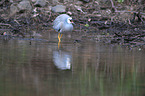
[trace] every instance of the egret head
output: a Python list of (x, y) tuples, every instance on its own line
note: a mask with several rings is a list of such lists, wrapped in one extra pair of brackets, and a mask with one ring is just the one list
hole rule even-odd
[(67, 23), (72, 24), (70, 23), (74, 23), (71, 17), (70, 17), (68, 18), (67, 19)]
[(72, 19), (69, 15), (65, 14), (60, 14), (62, 15), (57, 16), (55, 20), (53, 22), (53, 27), (56, 31), (61, 33), (64, 32), (68, 32), (73, 30), (73, 25), (71, 24), (74, 24), (75, 25)]

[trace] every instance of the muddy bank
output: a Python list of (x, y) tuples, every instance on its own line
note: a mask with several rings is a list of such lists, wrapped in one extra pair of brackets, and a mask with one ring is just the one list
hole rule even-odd
[[(38, 3), (39, 0), (33, 1), (35, 0), (28, 0), (27, 2), (23, 2), (26, 0), (15, 0), (17, 1), (9, 0), (11, 1), (5, 0), (1, 0), (4, 2), (0, 2), (0, 8), (1, 6), (0, 12), (1, 16), (0, 17), (0, 32), (1, 36), (7, 35), (17, 37), (22, 37), (24, 38), (29, 35), (30, 36), (35, 37), (36, 33), (41, 34), (41, 30), (52, 30), (52, 23), (55, 18), (60, 14), (64, 13), (68, 14), (72, 16), (76, 25), (75, 26), (74, 32), (80, 32), (82, 36), (83, 39), (78, 40), (80, 41), (85, 39), (84, 38), (88, 39), (92, 39), (98, 41), (98, 42), (102, 42), (110, 44), (116, 44), (136, 46), (141, 46), (145, 45), (145, 26), (144, 22), (145, 16), (145, 11), (144, 2), (124, 2), (120, 3), (116, 1), (108, 0), (106, 3), (105, 0), (101, 1), (97, 1), (91, 0), (87, 1), (83, 0), (75, 2), (62, 2), (54, 3), (43, 0), (42, 1), (44, 2)], [(25, 4), (28, 4), (25, 6), (21, 6)], [(77, 42), (78, 38), (76, 38)], [(62, 9), (60, 10), (57, 9)]]

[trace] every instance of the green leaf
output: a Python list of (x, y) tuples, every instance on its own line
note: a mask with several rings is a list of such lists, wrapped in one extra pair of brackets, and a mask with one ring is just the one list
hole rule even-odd
[(124, 2), (124, 0), (118, 0), (119, 4), (120, 3)]
[(89, 27), (89, 24), (85, 24), (86, 27)]

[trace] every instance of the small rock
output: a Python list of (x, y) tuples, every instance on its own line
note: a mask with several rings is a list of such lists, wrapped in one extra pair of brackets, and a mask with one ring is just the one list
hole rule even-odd
[(7, 35), (7, 32), (4, 32), (3, 35)]
[(81, 1), (77, 1), (76, 4), (78, 5), (82, 5), (84, 3)]
[(141, 51), (143, 49), (140, 48), (137, 50)]
[(18, 12), (17, 4), (11, 4), (10, 9), (10, 14), (11, 16)]
[(85, 3), (87, 3), (91, 1), (89, 0), (79, 0), (82, 1)]
[(37, 0), (35, 4), (34, 5), (38, 7), (44, 7), (46, 4), (46, 0)]
[(32, 2), (36, 2), (38, 0), (32, 0)]
[(66, 12), (66, 7), (62, 5), (57, 5), (53, 7), (52, 6), (52, 11), (55, 12)]
[(69, 2), (73, 2), (75, 0), (63, 0), (63, 3)]
[(109, 9), (108, 9), (105, 11), (109, 14), (107, 15), (111, 14), (111, 10)]
[(67, 14), (72, 15), (72, 12), (68, 11)]
[(49, 0), (49, 3), (52, 4), (59, 4), (59, 0)]
[(32, 7), (29, 1), (25, 0), (21, 1), (18, 5), (19, 11), (31, 11), (32, 9)]
[(9, 0), (10, 4), (11, 3), (15, 2), (13, 0)]
[(82, 8), (80, 6), (74, 5), (74, 6), (76, 9), (84, 14), (87, 12), (83, 12)]

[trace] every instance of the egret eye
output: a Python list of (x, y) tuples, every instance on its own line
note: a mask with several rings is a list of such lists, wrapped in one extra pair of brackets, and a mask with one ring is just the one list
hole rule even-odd
[(73, 18), (68, 18), (67, 21), (69, 24), (73, 22), (72, 19)]
[(70, 22), (73, 23), (73, 21), (74, 20), (70, 19)]

